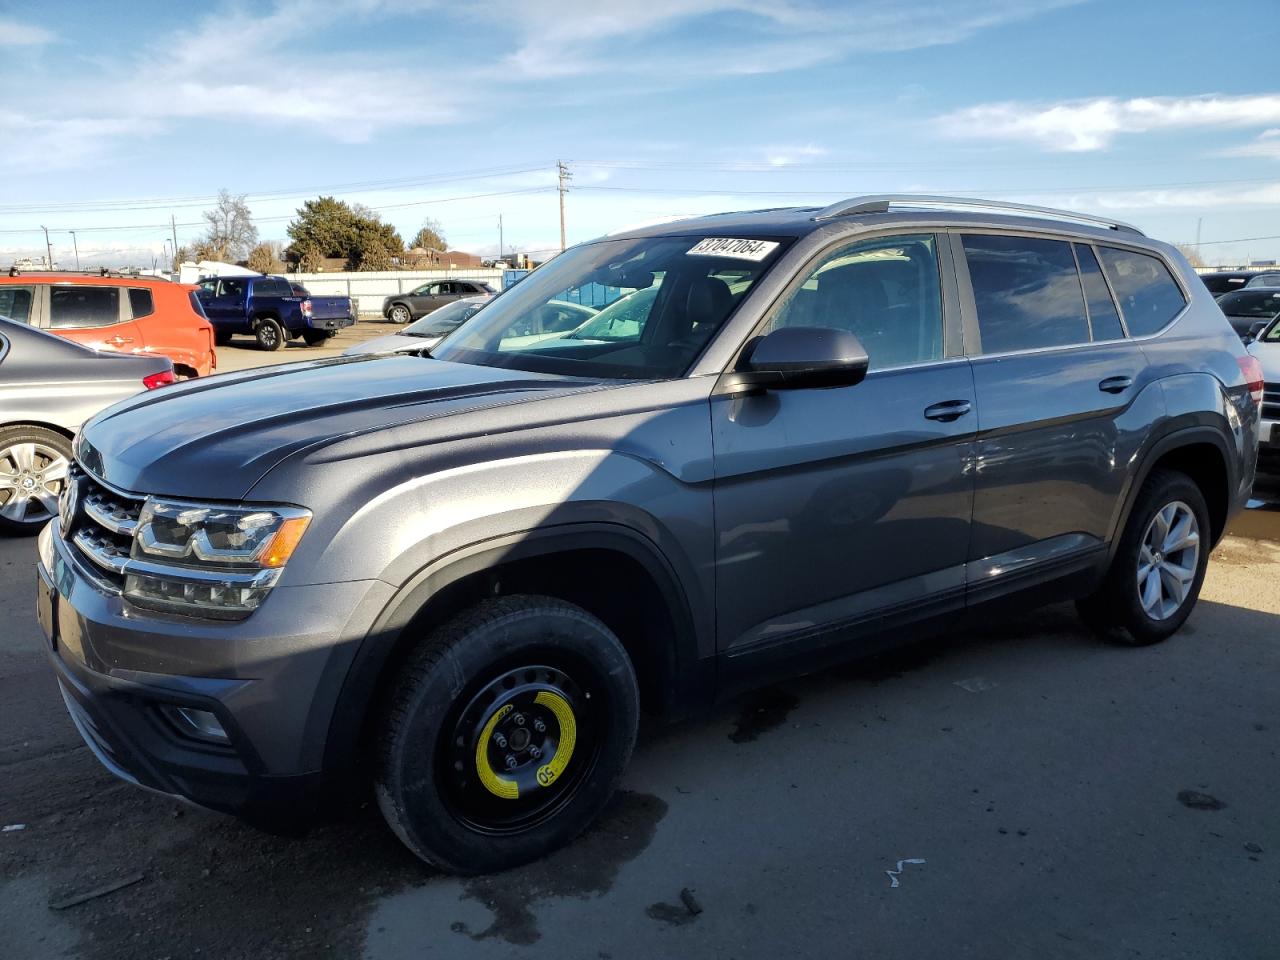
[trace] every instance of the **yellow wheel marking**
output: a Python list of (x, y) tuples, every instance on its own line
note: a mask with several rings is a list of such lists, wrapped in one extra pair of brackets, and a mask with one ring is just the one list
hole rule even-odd
[(500, 777), (492, 768), (488, 760), (487, 749), (494, 729), (501, 720), (515, 708), (509, 703), (492, 715), (481, 732), (476, 748), (475, 764), (482, 784), (491, 794), (504, 799), (518, 799), (519, 790), (517, 782)]
[(561, 730), (557, 749), (550, 762), (537, 769), (537, 780), (542, 787), (551, 786), (563, 772), (571, 759), (576, 741), (576, 723), (573, 711), (567, 701), (558, 694), (548, 691), (540, 691), (535, 698), (535, 702), (544, 705), (555, 715)]

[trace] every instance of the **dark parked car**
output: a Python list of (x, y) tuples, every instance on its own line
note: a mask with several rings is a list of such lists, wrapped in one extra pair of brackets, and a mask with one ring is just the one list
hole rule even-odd
[(1224, 295), (1217, 299), (1218, 305), (1238, 335), (1243, 339), (1248, 339), (1253, 329), (1260, 323), (1268, 322), (1280, 314), (1280, 287), (1272, 288), (1248, 286), (1248, 288)]
[(1248, 281), (1257, 274), (1251, 271), (1215, 271), (1217, 272), (1202, 273), (1198, 275), (1212, 295), (1217, 296), (1244, 288)]
[(382, 311), (383, 316), (395, 323), (403, 324), (419, 318), (456, 299), (480, 296), (489, 297), (496, 295), (496, 291), (486, 282), (466, 280), (445, 280), (426, 283), (409, 292), (385, 298)]
[[(739, 689), (956, 626), (960, 614), (1075, 597), (1086, 622), (1120, 644), (1151, 644), (1175, 634), (1195, 605), (1211, 549), (1250, 494), (1258, 439), (1262, 373), (1180, 253), (1124, 224), (1033, 208), (934, 198), (867, 197), (829, 206), (716, 215), (639, 229), (571, 248), (495, 299), (425, 355), (346, 357), (251, 372), (118, 405), (85, 427), (62, 516), (41, 536), (37, 607), (69, 711), (98, 758), (121, 777), (262, 823), (298, 827), (319, 802), (370, 777), (389, 826), (420, 858), (458, 872), (493, 871), (540, 856), (573, 838), (602, 811), (630, 758), (641, 710), (678, 717)], [(629, 296), (625, 317), (591, 337), (528, 335), (529, 320), (554, 301), (604, 308)], [(77, 505), (105, 498), (109, 520)]]
[(337, 330), (352, 325), (355, 321), (348, 298), (332, 298), (346, 300), (345, 308), (316, 312), (311, 298), (295, 293), (290, 283), (281, 276), (241, 276), (209, 277), (198, 284), (197, 295), (213, 327), (218, 345), (226, 345), (235, 334), (251, 334), (263, 350), (273, 351), (281, 349), (289, 339), (301, 337), (308, 346), (319, 345), (332, 337)]
[(132, 355), (91, 349), (4, 317), (0, 317), (0, 532), (32, 535), (54, 516), (72, 458), (71, 440), (82, 423), (107, 406), (140, 392), (175, 382), (172, 361), (157, 355)]
[(1280, 272), (1270, 272), (1254, 273), (1249, 279), (1246, 286), (1249, 289), (1261, 287), (1280, 287)]

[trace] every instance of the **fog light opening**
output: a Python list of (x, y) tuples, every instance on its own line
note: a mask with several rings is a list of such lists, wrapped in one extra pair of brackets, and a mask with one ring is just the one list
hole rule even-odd
[(181, 733), (187, 736), (220, 743), (229, 743), (229, 737), (217, 717), (211, 712), (193, 708), (168, 705), (162, 707), (162, 711)]

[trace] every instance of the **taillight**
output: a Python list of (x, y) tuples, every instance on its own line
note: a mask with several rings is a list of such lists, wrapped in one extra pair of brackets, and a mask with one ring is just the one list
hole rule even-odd
[(304, 299), (301, 303), (301, 311), (304, 317), (310, 318), (312, 315), (312, 302), (308, 299)]
[(1245, 379), (1248, 390), (1255, 404), (1259, 404), (1263, 401), (1264, 389), (1264, 378), (1262, 366), (1259, 360), (1252, 355), (1246, 355), (1237, 358), (1240, 369)]
[(153, 390), (165, 385), (169, 385), (175, 383), (175, 376), (172, 370), (166, 370), (161, 372), (153, 374), (143, 378), (143, 385), (148, 390)]

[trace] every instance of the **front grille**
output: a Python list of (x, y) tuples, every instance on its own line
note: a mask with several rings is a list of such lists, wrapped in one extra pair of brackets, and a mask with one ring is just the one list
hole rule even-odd
[(100, 584), (116, 592), (122, 591), (124, 584), (123, 564), (130, 554), (133, 536), (144, 502), (142, 498), (131, 497), (108, 488), (76, 464), (71, 471), (68, 488), (74, 487), (76, 505), (73, 516), (64, 518), (63, 523), (69, 523), (72, 542)]
[(1280, 383), (1269, 382), (1264, 384), (1264, 393), (1261, 411), (1262, 418), (1270, 420), (1280, 420)]

